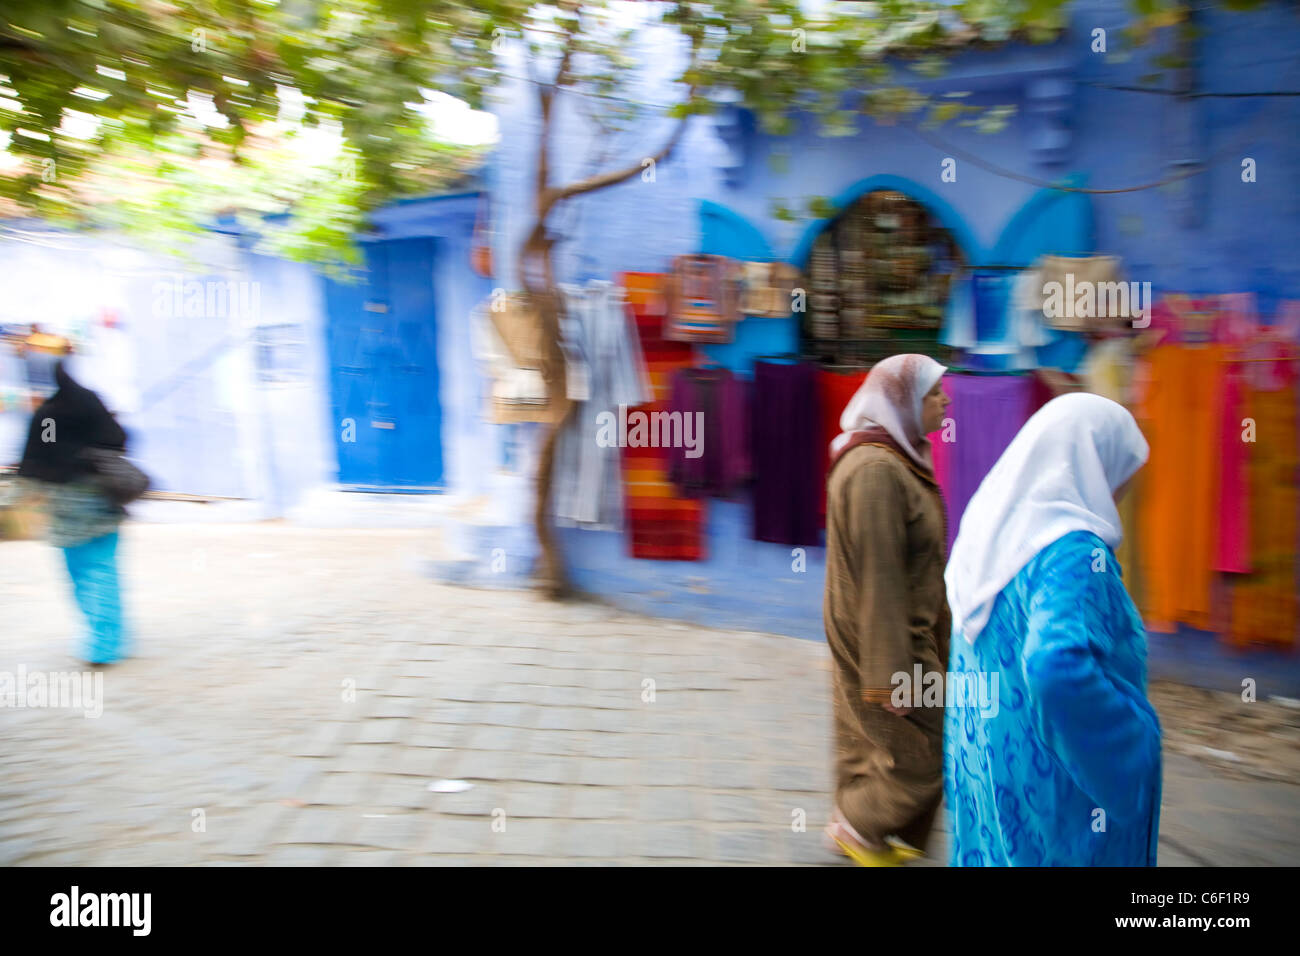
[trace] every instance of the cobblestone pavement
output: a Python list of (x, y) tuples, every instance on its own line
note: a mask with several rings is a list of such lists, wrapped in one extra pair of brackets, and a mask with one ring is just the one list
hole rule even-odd
[[(828, 655), (822, 644), (766, 635), (715, 631), (632, 616), (599, 604), (550, 604), (527, 592), (456, 589), (432, 583), (419, 572), (437, 548), (435, 531), (304, 529), (271, 523), (251, 525), (127, 525), (122, 532), (128, 602), (137, 642), (135, 658), (104, 671), (102, 717), (54, 709), (0, 709), (0, 864), (365, 864), (707, 863), (838, 864), (820, 841), (828, 804)], [(1167, 747), (1161, 855), (1162, 864), (1300, 864), (1300, 809), (1295, 781), (1234, 777)], [(76, 619), (58, 553), (41, 542), (0, 542), (0, 670), (74, 670)], [(1283, 747), (1295, 747), (1295, 721), (1289, 713), (1272, 723)], [(465, 781), (464, 792), (431, 792), (434, 781)], [(947, 858), (942, 833), (932, 848), (936, 861)]]

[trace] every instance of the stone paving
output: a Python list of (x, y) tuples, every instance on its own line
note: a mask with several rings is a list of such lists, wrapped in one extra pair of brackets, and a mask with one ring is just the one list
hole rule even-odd
[[(824, 645), (783, 637), (709, 630), (634, 616), (600, 604), (551, 604), (528, 592), (460, 589), (432, 583), (420, 571), (437, 552), (436, 531), (309, 529), (267, 522), (253, 525), (127, 525), (122, 533), (128, 597), (137, 643), (135, 658), (104, 671), (103, 716), (53, 709), (0, 709), (0, 865), (844, 864), (821, 845), (829, 788), (828, 656)], [(1160, 862), (1167, 865), (1300, 864), (1300, 804), (1296, 782), (1227, 776), (1183, 753), (1167, 752)], [(58, 553), (42, 542), (0, 542), (0, 671), (76, 669), (72, 637), (78, 627)], [(946, 859), (944, 835), (938, 835), (926, 866)], [(462, 792), (431, 791), (436, 781), (462, 781)], [(1296, 746), (1290, 717), (1280, 746)], [(1176, 700), (1179, 688), (1164, 687), (1153, 697)]]

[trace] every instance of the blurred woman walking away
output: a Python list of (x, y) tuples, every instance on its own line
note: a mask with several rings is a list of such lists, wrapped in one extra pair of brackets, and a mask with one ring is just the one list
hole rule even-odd
[(1116, 501), (1148, 457), (1148, 445), (1130, 412), (1102, 396), (1078, 393), (1052, 399), (1028, 421), (976, 491), (963, 517), (945, 579), (954, 625), (949, 678), (955, 686), (981, 689), (949, 703), (945, 729), (946, 792), (952, 827), (952, 865), (1057, 865), (1140, 866), (1155, 865), (1161, 785), (1160, 723), (1145, 694), (1145, 628), (1122, 581), (1114, 551), (1123, 536)]
[[(900, 673), (913, 682), (917, 666), (924, 674), (943, 673), (947, 660), (948, 616), (943, 584), (946, 532), (945, 508), (933, 472), (928, 434), (939, 429), (949, 400), (939, 384), (945, 368), (928, 356), (895, 355), (875, 365), (840, 417), (842, 433), (832, 444), (827, 496), (827, 562), (823, 620), (832, 655), (836, 769), (835, 804), (826, 834), (842, 852), (861, 865), (894, 866), (923, 850), (942, 796), (942, 706), (912, 708), (912, 694), (894, 698)], [(910, 847), (886, 840), (895, 836)]]
[(125, 452), (126, 434), (95, 393), (75, 382), (69, 373), (64, 359), (55, 367), (56, 392), (38, 407), (33, 416), (18, 475), (29, 480), (45, 501), (49, 542), (63, 551), (75, 599), (88, 622), (89, 632), (79, 656), (89, 665), (107, 664), (125, 656), (126, 648), (117, 566), (118, 526), (126, 515), (123, 506), (110, 498), (96, 478), (96, 450)]

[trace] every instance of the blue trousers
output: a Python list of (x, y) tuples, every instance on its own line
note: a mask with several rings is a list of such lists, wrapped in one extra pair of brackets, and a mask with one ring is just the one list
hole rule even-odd
[(126, 644), (116, 559), (118, 533), (114, 531), (76, 546), (62, 549), (71, 579), (75, 600), (87, 619), (89, 629), (81, 656), (89, 663), (109, 663), (125, 656)]

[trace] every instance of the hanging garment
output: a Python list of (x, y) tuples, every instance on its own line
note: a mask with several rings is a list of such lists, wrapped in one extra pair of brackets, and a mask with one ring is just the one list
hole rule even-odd
[(1250, 572), (1235, 579), (1232, 590), (1232, 622), (1228, 640), (1235, 645), (1259, 644), (1287, 648), (1294, 647), (1297, 635), (1297, 439), (1297, 390), (1295, 385), (1273, 390), (1246, 388), (1244, 398), (1245, 416), (1255, 420), (1255, 442), (1242, 444), (1247, 448), (1250, 501)]
[(1040, 300), (1034, 296), (1038, 286), (1037, 273), (1030, 270), (1018, 272), (976, 270), (973, 274), (955, 280), (945, 311), (945, 321), (941, 341), (963, 352), (963, 366), (982, 371), (1014, 371), (1034, 368), (1039, 365), (1038, 349), (1057, 341), (1061, 335), (1044, 326)]
[(1231, 322), (1227, 325), (1221, 324), (1218, 297), (1195, 298), (1184, 294), (1172, 293), (1163, 296), (1151, 309), (1149, 329), (1162, 332), (1160, 343), (1164, 345), (1177, 344), (1207, 344), (1221, 340), (1217, 337), (1232, 327)]
[(668, 310), (665, 289), (665, 275), (661, 273), (637, 272), (623, 272), (620, 277), (624, 290), (626, 302), (635, 315), (657, 314), (662, 315)]
[(1242, 440), (1243, 420), (1245, 416), (1242, 368), (1239, 363), (1228, 362), (1223, 371), (1217, 444), (1219, 451), (1219, 509), (1214, 569), (1221, 572), (1246, 573), (1250, 571), (1250, 521), (1251, 505), (1248, 444)]
[(1144, 496), (1139, 513), (1137, 540), (1142, 581), (1143, 614), (1153, 632), (1173, 632), (1179, 622), (1206, 631), (1212, 627), (1211, 599), (1217, 543), (1221, 446), (1207, 437), (1221, 435), (1223, 347), (1161, 345), (1147, 353), (1148, 386), (1137, 416), (1152, 449), (1143, 479)]
[[(946, 804), (952, 816), (950, 863), (954, 866), (1155, 866), (1161, 794), (1160, 720), (1146, 699), (1146, 646), (1143, 625), (1100, 536), (1074, 530), (1039, 552), (1001, 592), (975, 644), (953, 629), (949, 679), (966, 688), (989, 688), (987, 703), (963, 692), (947, 710), (944, 738)], [(1095, 571), (1097, 548), (1107, 553), (1104, 570)], [(1098, 809), (1105, 810), (1105, 829), (1097, 829)]]
[(674, 427), (680, 420), (683, 436), (698, 443), (693, 449), (684, 442), (669, 449), (670, 480), (686, 498), (711, 497), (731, 498), (742, 488), (749, 475), (749, 428), (744, 384), (729, 370), (722, 368), (683, 368), (674, 373), (669, 413), (680, 418), (669, 419)]
[(1259, 335), (1260, 327), (1255, 293), (1234, 293), (1232, 294), (1221, 294), (1216, 297), (1218, 313), (1215, 320), (1214, 331), (1214, 340), (1221, 344), (1244, 344)]
[(753, 533), (754, 539), (795, 546), (820, 544), (820, 523), (818, 519), (819, 492), (826, 449), (820, 442), (820, 430), (813, 425), (820, 419), (815, 366), (806, 363), (786, 364), (759, 360), (755, 362), (751, 445), (754, 476), (753, 499)]
[[(623, 458), (626, 524), (630, 552), (633, 557), (663, 560), (701, 560), (704, 555), (703, 544), (704, 500), (682, 497), (669, 481), (667, 449), (654, 447), (624, 447)], [(664, 317), (661, 298), (653, 289), (645, 273), (624, 276), (625, 287), (636, 287), (632, 305), (653, 401), (636, 409), (645, 413), (668, 412), (672, 375), (679, 369), (694, 364), (694, 350), (687, 344), (668, 341), (663, 337)]]
[(989, 376), (950, 374), (943, 379), (952, 403), (947, 414), (953, 421), (952, 442), (948, 444), (948, 486), (945, 490), (949, 515), (947, 547), (951, 549), (966, 505), (985, 476), (1035, 409), (1033, 402), (1033, 380), (1025, 375)]
[(830, 444), (841, 432), (839, 420), (845, 407), (866, 378), (867, 371), (839, 371), (819, 369), (817, 373), (817, 384), (820, 413), (822, 476), (820, 482), (819, 514), (824, 517), (826, 513), (826, 481), (831, 463)]
[(570, 386), (581, 377), (585, 379), (585, 396), (570, 394), (570, 398), (581, 401), (557, 443), (554, 511), (558, 522), (618, 530), (622, 522), (621, 454), (617, 443), (599, 440), (602, 434), (609, 438), (608, 419), (620, 417), (620, 408), (641, 405), (651, 398), (635, 324), (624, 307), (622, 291), (612, 282), (597, 280), (584, 286), (561, 285), (565, 305), (562, 327), (567, 346), (580, 357), (586, 376), (570, 373), (565, 377)]
[(663, 335), (667, 340), (697, 343), (729, 343), (733, 339), (735, 323), (743, 317), (739, 311), (740, 279), (739, 263), (725, 257), (709, 255), (689, 255), (676, 257), (666, 286), (668, 311)]
[(1278, 340), (1300, 345), (1300, 300), (1287, 300), (1279, 303), (1272, 328), (1274, 335)]

